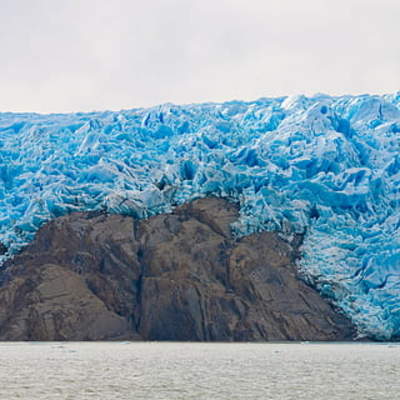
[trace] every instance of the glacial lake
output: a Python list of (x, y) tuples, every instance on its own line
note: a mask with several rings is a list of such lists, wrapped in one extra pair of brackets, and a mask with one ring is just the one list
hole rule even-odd
[(350, 343), (233, 343), (105, 342), (0, 342), (0, 400), (28, 399), (32, 400), (49, 399), (100, 399), (104, 400), (119, 399), (137, 400), (142, 399), (194, 399), (221, 400), (240, 399), (313, 400), (398, 399), (400, 391), (400, 344)]

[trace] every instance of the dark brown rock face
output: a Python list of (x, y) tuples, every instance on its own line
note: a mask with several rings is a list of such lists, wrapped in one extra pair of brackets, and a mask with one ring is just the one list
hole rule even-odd
[(341, 340), (352, 338), (353, 328), (349, 321), (338, 313), (313, 289), (297, 278), (294, 257), (297, 249), (279, 238), (277, 234), (265, 232), (234, 241), (229, 225), (239, 217), (235, 206), (221, 199), (210, 198), (196, 201), (176, 209), (174, 213), (139, 221), (126, 216), (85, 213), (76, 213), (56, 219), (40, 229), (33, 243), (6, 265), (0, 276), (0, 340), (102, 340), (123, 339), (212, 341), (313, 340)]

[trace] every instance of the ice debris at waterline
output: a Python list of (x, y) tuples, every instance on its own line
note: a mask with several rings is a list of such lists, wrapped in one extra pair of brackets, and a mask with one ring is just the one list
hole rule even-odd
[(300, 268), (322, 293), (330, 297), (353, 319), (361, 332), (384, 340), (400, 334), (400, 92), (394, 95), (329, 97), (325, 95), (286, 97), (245, 102), (238, 101), (181, 106), (167, 104), (151, 108), (121, 111), (47, 115), (2, 113), (0, 119), (0, 241), (9, 251), (3, 258), (14, 253), (29, 242), (38, 228), (49, 219), (77, 210), (101, 210), (132, 215), (142, 218), (170, 210), (174, 206), (196, 198), (212, 195), (230, 198), (240, 202), (241, 220), (233, 229), (240, 235), (262, 230), (280, 230), (287, 234), (306, 231)]

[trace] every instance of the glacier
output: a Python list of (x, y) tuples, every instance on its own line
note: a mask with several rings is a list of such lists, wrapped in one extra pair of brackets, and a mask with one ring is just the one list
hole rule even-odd
[(0, 259), (1, 264), (31, 241), (40, 226), (51, 219), (74, 211), (99, 210), (142, 218), (172, 210), (175, 206), (196, 198), (213, 195), (230, 199), (240, 204), (240, 220), (231, 227), (238, 237), (263, 230), (277, 230), (289, 239), (294, 233), (304, 233), (301, 259), (297, 263), (303, 276), (354, 321), (361, 335), (387, 341), (400, 335), (400, 93), (386, 95), (332, 96), (321, 94), (310, 97), (300, 95), (277, 98), (262, 98), (251, 102), (237, 101), (179, 106), (171, 104), (129, 110), (66, 114), (0, 113), (0, 241), (8, 250)]

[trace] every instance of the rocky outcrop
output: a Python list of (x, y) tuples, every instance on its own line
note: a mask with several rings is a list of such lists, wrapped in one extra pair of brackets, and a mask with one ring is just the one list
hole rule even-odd
[(136, 220), (127, 216), (92, 213), (74, 213), (54, 220), (41, 228), (30, 246), (6, 264), (0, 276), (0, 340), (111, 340), (124, 339), (218, 341), (311, 340), (343, 340), (352, 338), (354, 328), (347, 319), (338, 313), (314, 290), (298, 278), (294, 262), (299, 242), (287, 243), (275, 233), (264, 232), (236, 240), (231, 235), (230, 224), (238, 218), (238, 208), (222, 199), (207, 198), (179, 207), (171, 214), (156, 216), (146, 220)]

